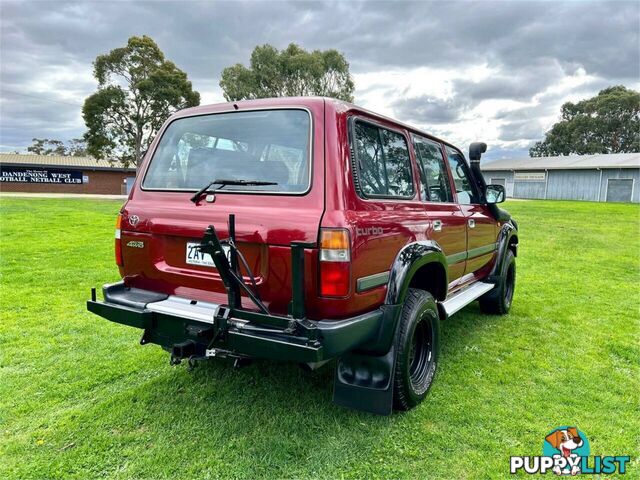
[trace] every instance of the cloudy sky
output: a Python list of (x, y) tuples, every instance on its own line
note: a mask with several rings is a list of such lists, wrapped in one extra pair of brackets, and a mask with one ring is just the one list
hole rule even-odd
[(84, 130), (80, 110), (85, 97), (96, 89), (91, 63), (96, 56), (125, 44), (128, 36), (150, 34), (169, 58), (187, 73), (206, 104), (224, 101), (218, 83), (222, 68), (237, 63), (247, 63), (252, 47), (267, 42), (281, 49), (293, 41), (308, 49), (338, 48), (350, 62), (356, 85), (356, 104), (418, 126), (464, 147), (471, 141), (482, 140), (490, 144), (489, 158), (527, 156), (527, 149), (557, 120), (561, 103), (589, 97), (608, 85), (621, 84), (640, 90), (640, 2), (435, 2), (202, 2), (13, 2), (0, 0), (1, 41), (0, 151), (24, 150), (34, 136), (67, 140), (81, 135)]

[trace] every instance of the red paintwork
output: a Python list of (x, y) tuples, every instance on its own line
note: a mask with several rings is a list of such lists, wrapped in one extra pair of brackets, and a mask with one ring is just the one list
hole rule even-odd
[[(306, 250), (306, 273), (305, 284), (307, 313), (310, 318), (344, 318), (370, 310), (383, 302), (386, 291), (385, 285), (363, 293), (356, 293), (356, 279), (389, 270), (399, 249), (409, 242), (426, 239), (435, 239), (448, 255), (496, 242), (497, 229), (485, 206), (420, 202), (419, 197), (418, 172), (409, 132), (435, 139), (425, 133), (352, 105), (331, 99), (303, 97), (235, 102), (240, 111), (271, 106), (294, 106), (309, 109), (313, 120), (312, 188), (305, 196), (284, 196), (259, 194), (217, 193), (215, 203), (200, 202), (197, 206), (188, 200), (193, 193), (145, 191), (139, 187), (151, 157), (166, 126), (174, 119), (189, 116), (234, 111), (233, 103), (203, 106), (181, 111), (170, 118), (156, 138), (142, 164), (132, 192), (123, 208), (122, 234), (124, 265), (120, 270), (127, 285), (195, 299), (226, 303), (226, 295), (218, 275), (211, 268), (185, 265), (185, 242), (199, 240), (208, 224), (214, 224), (222, 239), (227, 235), (226, 221), (229, 213), (235, 213), (237, 240), (256, 277), (262, 299), (273, 313), (285, 313), (290, 299), (290, 251), (288, 246), (292, 241), (317, 242), (319, 227), (343, 227), (349, 229), (351, 237), (351, 293), (345, 298), (321, 298), (318, 294), (318, 250)], [(354, 191), (349, 153), (347, 120), (350, 115), (357, 115), (404, 133), (410, 146), (416, 196), (410, 200), (363, 200)], [(494, 260), (494, 253), (449, 266), (450, 290), (486, 275)], [(363, 235), (361, 230), (372, 226), (385, 228), (383, 235)], [(443, 220), (443, 232), (433, 232), (430, 222), (435, 219)], [(129, 240), (143, 240), (144, 249), (125, 247)], [(475, 220), (477, 227), (466, 234), (468, 217)], [(141, 220), (132, 227), (127, 218), (135, 213)], [(252, 304), (247, 300), (244, 305), (251, 308)]]

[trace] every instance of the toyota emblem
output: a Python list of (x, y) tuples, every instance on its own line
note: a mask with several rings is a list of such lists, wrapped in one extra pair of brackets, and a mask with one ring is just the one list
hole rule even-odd
[(130, 225), (135, 227), (139, 222), (139, 217), (136, 215), (131, 215), (128, 217), (128, 221)]

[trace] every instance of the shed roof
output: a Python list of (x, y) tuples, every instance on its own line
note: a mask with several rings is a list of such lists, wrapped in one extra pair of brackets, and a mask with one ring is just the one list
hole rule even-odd
[(72, 167), (90, 169), (128, 171), (135, 171), (135, 168), (124, 168), (120, 165), (116, 164), (112, 164), (107, 160), (99, 160), (92, 157), (84, 156), (59, 156), (26, 154), (0, 153), (0, 164), (7, 165), (69, 168), (67, 167)]
[(490, 161), (486, 163), (481, 163), (481, 170), (486, 171), (515, 170), (515, 171), (526, 170), (567, 169), (619, 168), (640, 168), (640, 153), (620, 153), (616, 154), (578, 155), (546, 157), (530, 157), (518, 159), (503, 159)]

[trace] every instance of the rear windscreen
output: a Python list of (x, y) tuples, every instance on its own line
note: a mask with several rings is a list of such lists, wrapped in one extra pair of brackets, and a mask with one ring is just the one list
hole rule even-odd
[(226, 185), (221, 191), (259, 191), (279, 193), (305, 193), (310, 186), (310, 114), (304, 110), (282, 109), (225, 113), (183, 118), (173, 121), (165, 131), (150, 163), (142, 185), (144, 189), (196, 191), (214, 180), (239, 180), (273, 182), (275, 185), (249, 186)]

